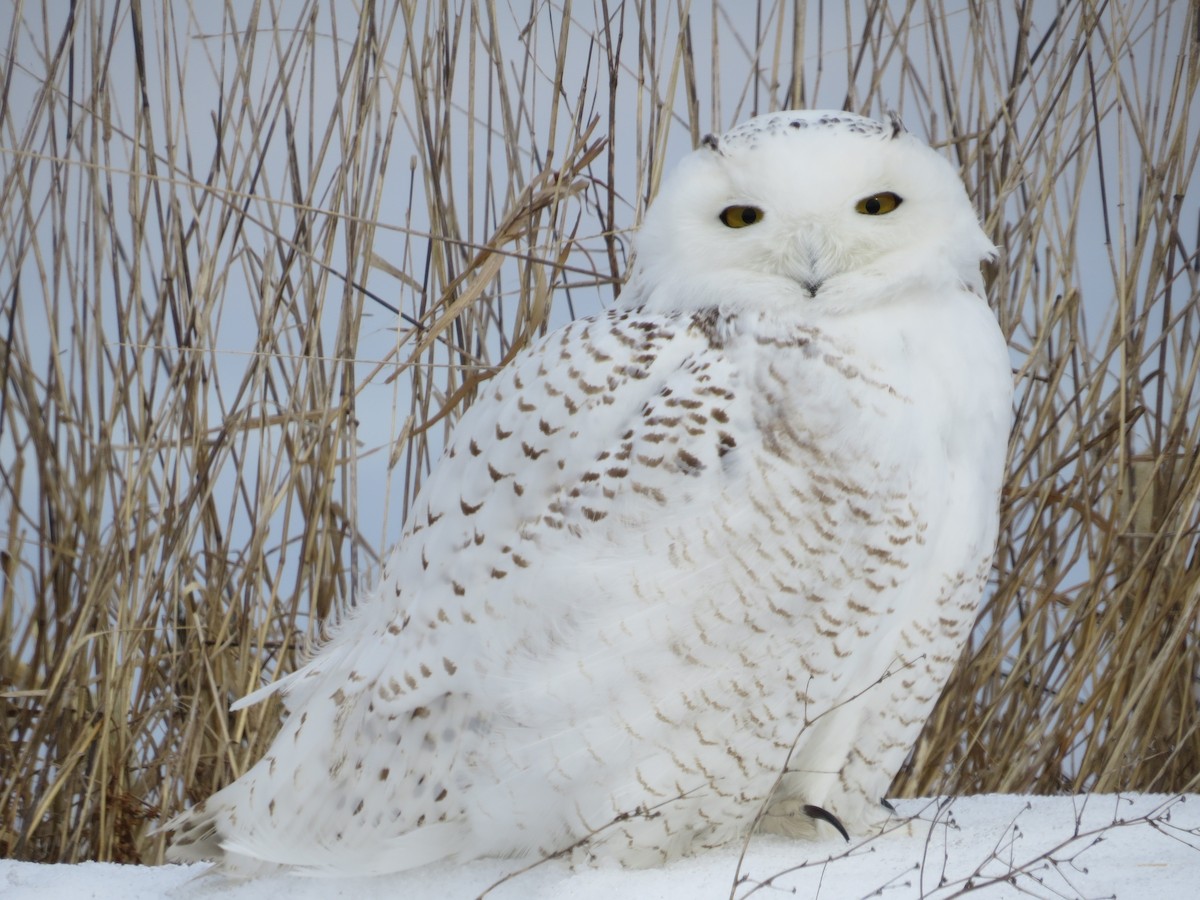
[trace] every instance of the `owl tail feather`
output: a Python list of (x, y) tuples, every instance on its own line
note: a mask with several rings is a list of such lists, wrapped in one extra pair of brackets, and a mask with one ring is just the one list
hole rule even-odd
[(286, 866), (296, 875), (320, 877), (381, 875), (414, 869), (436, 862), (455, 859), (459, 849), (466, 845), (467, 829), (465, 823), (448, 822), (419, 827), (402, 835), (381, 840), (368, 839), (356, 848), (347, 847), (344, 842), (335, 848), (311, 847), (296, 848), (267, 842), (252, 834), (221, 842), (222, 863), (240, 872), (261, 865)]
[(343, 842), (331, 847), (290, 840), (288, 835), (266, 829), (243, 830), (234, 837), (223, 834), (221, 810), (212, 811), (200, 805), (157, 827), (155, 831), (176, 831), (175, 837), (167, 852), (168, 861), (179, 863), (214, 861), (222, 874), (240, 878), (258, 877), (286, 868), (295, 874), (310, 876), (378, 875), (414, 869), (434, 862), (453, 859), (464, 846), (469, 846), (469, 826), (464, 822), (445, 822), (420, 827), (398, 836), (365, 840), (353, 849)]

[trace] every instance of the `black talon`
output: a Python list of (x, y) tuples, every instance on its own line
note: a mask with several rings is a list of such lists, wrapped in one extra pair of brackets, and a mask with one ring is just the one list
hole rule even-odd
[(894, 806), (885, 798), (880, 798), (880, 804), (890, 812), (894, 814), (897, 812)]
[(840, 821), (835, 815), (824, 809), (818, 806), (807, 803), (804, 807), (804, 812), (813, 818), (822, 820), (833, 826), (843, 837), (849, 843), (850, 837), (847, 831)]

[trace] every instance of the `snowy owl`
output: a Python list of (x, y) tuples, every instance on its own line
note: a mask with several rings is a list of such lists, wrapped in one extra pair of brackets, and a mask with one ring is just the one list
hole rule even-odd
[(1011, 405), (1011, 377), (1005, 341), (984, 297), (979, 263), (993, 252), (952, 164), (901, 127), (841, 112), (791, 111), (757, 117), (691, 152), (666, 182), (638, 234), (633, 272), (615, 308), (549, 334), (513, 360), (465, 415), (414, 505), (378, 584), (310, 664), (240, 701), (240, 707), (281, 691), (289, 714), (267, 755), (233, 784), (169, 822), (174, 860), (214, 859), (243, 872), (281, 865), (314, 872), (383, 873), (443, 860), (566, 852), (642, 867), (745, 837), (753, 828), (823, 837), (872, 833), (888, 821), (885, 794), (956, 662), (973, 622), (993, 556)]

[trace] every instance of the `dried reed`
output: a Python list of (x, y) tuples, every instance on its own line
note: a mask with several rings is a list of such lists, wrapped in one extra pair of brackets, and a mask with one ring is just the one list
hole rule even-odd
[(0, 704), (0, 854), (45, 861), (159, 861), (163, 838), (146, 836), (145, 824), (227, 784), (263, 752), (279, 723), (275, 702), (230, 714), (230, 701), (292, 666), (370, 572), (458, 416), (484, 381), (535, 333), (611, 301), (627, 266), (628, 236), (668, 164), (705, 134), (768, 108), (830, 106), (877, 114), (891, 107), (956, 161), (1002, 254), (988, 272), (993, 302), (1013, 348), (1018, 398), (995, 579), (968, 652), (895, 787), (899, 793), (1200, 788), (1200, 429), (1196, 394), (1200, 316), (1196, 168), (1200, 144), (1200, 23), (1193, 3), (948, 4), (873, 0), (852, 11), (807, 4), (628, 2), (531, 4), (522, 19), (490, 0), (368, 2), (353, 16), (340, 4), (190, 5), (92, 0), (75, 5), (11, 4), (0, 107), (0, 466)]

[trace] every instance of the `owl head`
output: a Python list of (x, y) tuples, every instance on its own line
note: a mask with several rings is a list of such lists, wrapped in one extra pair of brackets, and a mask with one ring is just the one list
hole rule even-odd
[(996, 250), (983, 232), (956, 169), (944, 157), (904, 129), (898, 119), (885, 123), (839, 111), (787, 111), (756, 117), (720, 137), (708, 136), (669, 176), (647, 214), (635, 244), (636, 262), (623, 302), (662, 312), (719, 306), (726, 309), (773, 306), (813, 316), (844, 313), (963, 285), (981, 295), (979, 264)]

